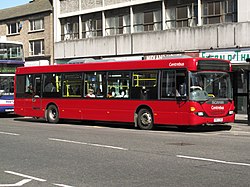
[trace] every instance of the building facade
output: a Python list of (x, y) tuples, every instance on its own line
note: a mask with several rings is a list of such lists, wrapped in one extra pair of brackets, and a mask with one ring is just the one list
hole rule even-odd
[(1, 40), (14, 41), (18, 41), (23, 43), (24, 47), (25, 65), (28, 66), (32, 65), (53, 64), (54, 60), (53, 39), (53, 9), (52, 2), (48, 0), (34, 0), (29, 2), (31, 3), (6, 9), (0, 10), (0, 36)]
[[(190, 51), (199, 53), (201, 50), (246, 47), (250, 42), (246, 37), (242, 38), (242, 33), (246, 33), (249, 26), (246, 22), (248, 18), (244, 12), (239, 11), (239, 8), (244, 6), (247, 0), (179, 0), (175, 1), (167, 0), (127, 0), (123, 1), (119, 0), (54, 0), (55, 20), (55, 60), (74, 58), (89, 57), (132, 56), (160, 53), (180, 53)], [(240, 25), (238, 20), (242, 20)]]
[(246, 59), (250, 58), (250, 37), (247, 37), (250, 29), (250, 12), (247, 8), (250, 4), (250, 0), (178, 0), (174, 1), (170, 0), (53, 0), (54, 8), (54, 21), (55, 63), (67, 63), (70, 59), (85, 58), (104, 58), (127, 59), (133, 58), (138, 59), (151, 59), (164, 58), (167, 56), (175, 54), (186, 54), (192, 56), (213, 57), (226, 59), (232, 61), (234, 72), (233, 79), (236, 110), (237, 114), (245, 114), (250, 113), (249, 107), (250, 103), (248, 94), (250, 89), (250, 76), (249, 71), (250, 67)]

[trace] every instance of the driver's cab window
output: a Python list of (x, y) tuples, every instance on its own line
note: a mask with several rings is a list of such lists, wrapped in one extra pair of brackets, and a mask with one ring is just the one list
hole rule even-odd
[(161, 81), (161, 98), (171, 98), (182, 97), (187, 96), (187, 71), (183, 70), (164, 70), (163, 72), (162, 70)]
[(176, 73), (176, 96), (179, 97), (187, 96), (187, 71), (183, 70), (177, 70)]

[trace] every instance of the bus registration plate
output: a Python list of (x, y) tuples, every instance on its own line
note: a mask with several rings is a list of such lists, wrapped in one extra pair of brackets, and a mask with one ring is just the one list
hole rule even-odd
[(215, 117), (214, 122), (223, 122), (223, 118), (216, 118)]

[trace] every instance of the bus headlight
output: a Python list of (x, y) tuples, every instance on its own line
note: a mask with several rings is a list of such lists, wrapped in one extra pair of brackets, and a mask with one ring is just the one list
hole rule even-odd
[(232, 111), (231, 109), (229, 112), (229, 115), (233, 115), (234, 113), (233, 109)]
[(204, 112), (197, 112), (197, 115), (200, 116), (204, 116)]

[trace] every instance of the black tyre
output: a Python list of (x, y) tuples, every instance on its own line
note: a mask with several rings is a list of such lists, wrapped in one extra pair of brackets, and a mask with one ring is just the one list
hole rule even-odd
[(59, 113), (57, 107), (54, 105), (49, 105), (49, 106), (46, 111), (47, 111), (46, 117), (47, 115), (47, 121), (50, 123), (58, 123), (59, 121)]
[(145, 108), (142, 109), (141, 108), (138, 114), (138, 125), (140, 129), (145, 130), (149, 130), (153, 129), (154, 125), (153, 124), (153, 116), (151, 111)]

